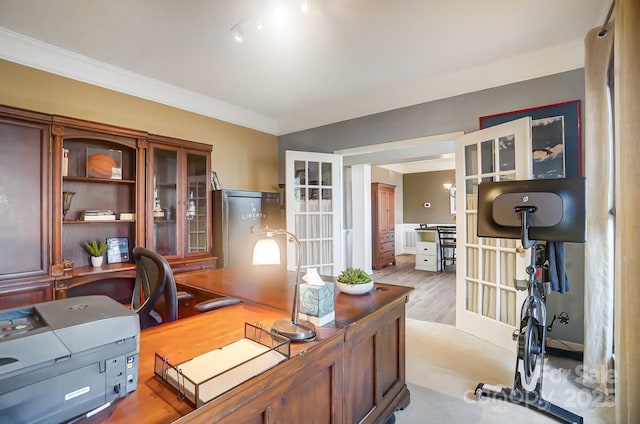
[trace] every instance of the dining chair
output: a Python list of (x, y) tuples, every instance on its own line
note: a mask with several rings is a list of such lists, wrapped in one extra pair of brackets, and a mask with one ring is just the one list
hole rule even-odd
[(452, 226), (437, 226), (439, 250), (440, 256), (440, 272), (446, 271), (447, 261), (454, 265), (456, 260), (456, 228)]

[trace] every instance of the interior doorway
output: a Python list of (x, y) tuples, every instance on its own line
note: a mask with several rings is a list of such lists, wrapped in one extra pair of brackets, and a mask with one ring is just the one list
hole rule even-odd
[[(407, 307), (407, 316), (411, 318), (453, 325), (455, 324), (455, 267), (449, 266), (446, 273), (420, 271), (415, 269), (415, 250), (416, 234), (414, 230), (421, 222), (406, 222), (403, 213), (403, 175), (407, 174), (455, 169), (455, 141), (463, 132), (454, 133), (341, 150), (333, 152), (343, 157), (344, 195), (344, 266), (361, 267), (382, 281), (415, 287), (412, 304)], [(396, 185), (396, 238), (396, 266), (384, 268), (374, 273), (371, 266), (371, 208), (366, 206), (371, 204), (371, 186), (372, 178), (380, 182), (380, 174), (385, 170), (395, 179), (382, 181)], [(440, 290), (450, 286), (449, 298), (445, 292), (434, 295), (432, 290)]]
[[(424, 172), (455, 168), (455, 139), (465, 132), (451, 133), (340, 150), (333, 153), (342, 156), (344, 169), (344, 205), (345, 215), (343, 219), (344, 243), (344, 265), (359, 267), (371, 273), (371, 208), (366, 206), (371, 204), (371, 167), (384, 167), (400, 174), (407, 173)], [(396, 222), (405, 222), (402, 210), (402, 188), (397, 186), (396, 211)], [(405, 234), (403, 228), (400, 233), (396, 233), (396, 242), (404, 240)], [(395, 249), (401, 253), (403, 249)], [(366, 256), (361, 254), (367, 252)]]

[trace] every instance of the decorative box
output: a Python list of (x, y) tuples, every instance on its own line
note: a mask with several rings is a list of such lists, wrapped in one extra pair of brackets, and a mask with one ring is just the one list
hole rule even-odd
[(319, 285), (304, 283), (306, 284), (300, 284), (299, 288), (300, 302), (299, 317), (310, 321), (316, 325), (323, 325), (333, 320), (335, 316), (334, 307), (334, 283), (325, 283)]

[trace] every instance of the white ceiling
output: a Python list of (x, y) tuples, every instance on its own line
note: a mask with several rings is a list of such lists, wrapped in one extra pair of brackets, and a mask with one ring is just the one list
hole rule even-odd
[[(610, 0), (309, 0), (310, 11), (303, 15), (297, 11), (298, 0), (283, 1), (292, 7), (288, 23), (279, 28), (267, 25), (259, 32), (250, 28), (275, 0), (0, 0), (0, 58), (278, 135), (423, 102), (582, 67), (584, 58), (583, 39), (589, 29), (602, 24), (610, 5)], [(240, 21), (246, 40), (240, 44), (234, 41), (230, 29)]]

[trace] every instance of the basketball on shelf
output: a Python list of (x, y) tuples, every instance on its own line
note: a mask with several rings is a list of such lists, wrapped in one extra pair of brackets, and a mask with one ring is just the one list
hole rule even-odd
[(106, 154), (95, 154), (89, 157), (87, 165), (88, 177), (105, 178), (112, 178), (113, 168), (117, 167), (116, 161), (110, 156)]

